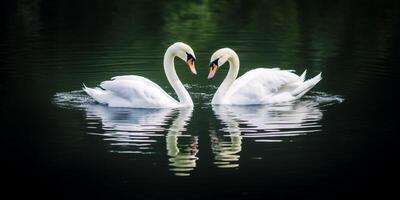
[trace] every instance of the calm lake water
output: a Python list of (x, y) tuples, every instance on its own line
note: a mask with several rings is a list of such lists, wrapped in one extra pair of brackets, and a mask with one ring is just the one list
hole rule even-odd
[[(5, 190), (17, 189), (16, 196), (29, 192), (32, 196), (67, 197), (159, 199), (173, 197), (179, 199), (254, 199), (264, 199), (270, 197), (299, 197), (338, 198), (350, 195), (389, 195), (395, 187), (385, 181), (399, 175), (392, 163), (397, 160), (395, 131), (397, 127), (396, 104), (392, 88), (399, 79), (399, 28), (399, 4), (394, 2), (354, 1), (318, 2), (304, 1), (160, 1), (47, 1), (36, 0), (1, 3), (0, 60), (0, 82), (2, 123), (3, 173), (7, 174)], [(240, 75), (257, 67), (275, 67), (296, 70), (297, 75), (308, 69), (308, 79), (322, 72), (323, 80), (303, 98), (295, 102), (275, 105), (255, 106), (211, 106), (211, 98), (227, 73), (228, 67), (224, 65), (213, 80), (207, 80), (208, 64), (212, 52), (223, 47), (230, 47), (238, 53), (241, 63)], [(164, 74), (162, 66), (163, 55), (167, 47), (178, 40), (189, 44), (195, 51), (198, 76), (192, 75), (183, 61), (176, 60), (176, 68), (179, 76), (193, 98), (195, 108), (177, 109), (136, 109), (110, 108), (96, 103), (81, 90), (82, 82), (91, 87), (114, 76), (134, 74), (146, 77), (158, 84), (170, 94), (175, 95)]]

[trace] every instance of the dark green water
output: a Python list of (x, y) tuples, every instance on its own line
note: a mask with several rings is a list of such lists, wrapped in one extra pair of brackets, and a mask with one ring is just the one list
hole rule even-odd
[[(399, 75), (397, 68), (399, 64), (399, 4), (394, 2), (352, 1), (319, 2), (307, 1), (138, 1), (38, 1), (1, 2), (0, 81), (2, 124), (2, 146), (6, 191), (18, 190), (13, 195), (28, 193), (32, 196), (67, 197), (157, 199), (172, 197), (179, 199), (265, 199), (269, 197), (294, 197), (341, 198), (350, 195), (388, 195), (394, 192), (394, 186), (385, 181), (397, 178), (393, 162), (397, 160), (395, 131), (397, 127), (395, 88)], [(280, 105), (237, 107), (213, 107), (210, 103), (213, 94), (227, 73), (228, 67), (224, 66), (212, 81), (207, 81), (208, 63), (213, 52), (221, 47), (230, 47), (238, 53), (241, 63), (240, 75), (257, 67), (277, 67), (296, 70), (299, 75), (306, 68), (309, 78), (322, 71), (323, 80), (300, 101)], [(191, 75), (184, 62), (176, 61), (178, 75), (192, 96), (195, 105), (193, 109), (132, 109), (110, 108), (97, 104), (81, 91), (82, 83), (93, 86), (114, 76), (133, 74), (150, 78), (173, 96), (173, 91), (162, 70), (162, 59), (167, 46), (178, 41), (186, 42), (195, 50), (198, 76)]]

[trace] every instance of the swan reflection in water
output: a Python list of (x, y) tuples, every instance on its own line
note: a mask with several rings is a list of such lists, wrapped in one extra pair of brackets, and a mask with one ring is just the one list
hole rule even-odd
[[(96, 104), (91, 104), (86, 107), (88, 123), (88, 128), (94, 130), (89, 133), (103, 136), (110, 144), (111, 152), (138, 154), (154, 154), (159, 153), (164, 140), (167, 155), (169, 159), (169, 168), (176, 176), (188, 176), (196, 167), (198, 148), (198, 137), (187, 134), (186, 127), (192, 115), (193, 108), (177, 109), (137, 109), (111, 108)], [(322, 126), (319, 122), (322, 117), (321, 106), (313, 101), (302, 101), (290, 103), (271, 105), (243, 106), (212, 106), (215, 116), (220, 120), (223, 127), (220, 131), (210, 130), (211, 146), (214, 157), (214, 164), (221, 168), (235, 168), (239, 167), (240, 152), (242, 151), (242, 139), (249, 139), (255, 142), (276, 142), (291, 141), (297, 136), (304, 135), (319, 131)], [(101, 132), (97, 131), (96, 125), (100, 125)]]
[(321, 125), (319, 122), (322, 117), (322, 111), (319, 109), (320, 105), (314, 101), (298, 101), (289, 103), (270, 105), (234, 106), (213, 105), (213, 110), (216, 116), (224, 127), (220, 130), (223, 134), (219, 134), (214, 130), (210, 130), (211, 134), (212, 143), (211, 147), (215, 157), (215, 164), (221, 168), (237, 168), (239, 164), (240, 153), (242, 149), (242, 139), (249, 139), (255, 142), (275, 142), (292, 141), (295, 136), (304, 135), (314, 132), (320, 131)]
[(103, 132), (94, 131), (90, 134), (102, 135), (110, 144), (111, 148), (110, 152), (120, 153), (143, 154), (154, 154), (159, 153), (160, 146), (165, 138), (167, 154), (169, 158), (169, 163), (170, 169), (176, 176), (188, 176), (196, 166), (198, 147), (198, 137), (185, 134), (187, 125), (192, 115), (193, 108), (169, 109), (140, 109), (112, 108), (96, 104), (91, 104), (86, 107), (88, 124), (88, 129), (98, 130), (99, 120), (101, 128)]
[(172, 123), (168, 130), (166, 138), (166, 146), (171, 168), (170, 169), (175, 172), (175, 175), (182, 176), (188, 176), (192, 170), (196, 167), (196, 162), (198, 159), (197, 155), (198, 151), (198, 137), (189, 135), (182, 134), (182, 132), (186, 132), (185, 126), (186, 127), (190, 119), (192, 114), (193, 108), (183, 108), (178, 110), (178, 115)]

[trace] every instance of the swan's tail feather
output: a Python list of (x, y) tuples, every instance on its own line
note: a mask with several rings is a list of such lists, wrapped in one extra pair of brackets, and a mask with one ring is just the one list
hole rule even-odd
[(89, 96), (93, 97), (94, 91), (93, 90), (95, 89), (89, 88), (83, 83), (82, 82), (83, 85), (82, 90), (86, 92)]
[[(318, 75), (306, 81), (300, 86), (293, 91), (292, 94), (296, 99), (300, 98), (307, 92), (311, 89), (322, 79), (321, 74), (320, 72)], [(306, 72), (304, 72), (301, 77), (302, 77), (304, 73), (304, 77)]]
[(95, 88), (91, 88), (87, 87), (83, 82), (83, 88), (82, 86), (83, 91), (84, 91), (91, 97), (96, 101), (102, 104), (107, 104), (107, 98), (108, 96), (107, 91), (102, 90), (102, 89), (97, 87)]
[(300, 77), (303, 82), (304, 82), (307, 70), (305, 70), (301, 75)]
[(82, 82), (82, 90), (86, 92), (87, 94), (87, 87), (84, 82), (83, 84)]

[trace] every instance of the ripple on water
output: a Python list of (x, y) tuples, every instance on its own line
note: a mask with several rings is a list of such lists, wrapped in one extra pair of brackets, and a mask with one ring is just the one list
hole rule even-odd
[(242, 140), (249, 140), (258, 143), (269, 143), (292, 142), (296, 142), (296, 137), (320, 133), (323, 127), (320, 121), (322, 119), (324, 107), (343, 102), (344, 98), (337, 95), (332, 95), (321, 92), (311, 92), (299, 101), (268, 105), (236, 106), (211, 106), (221, 125), (220, 134), (216, 133), (211, 134), (212, 138), (212, 147), (215, 154), (215, 162), (217, 166), (226, 168), (237, 167), (240, 155)]
[(111, 108), (97, 103), (93, 100), (82, 90), (75, 91), (58, 93), (54, 96), (53, 102), (62, 108), (85, 110), (87, 125), (86, 127), (88, 134), (102, 136), (104, 141), (109, 142), (110, 152), (118, 153), (141, 154), (157, 154), (156, 147), (162, 144), (162, 139), (165, 135), (165, 128), (173, 113), (173, 110), (167, 109), (140, 109), (118, 108)]
[(220, 131), (227, 133), (227, 136), (232, 136), (232, 133), (236, 135), (240, 135), (244, 138), (250, 138), (257, 142), (281, 142), (292, 139), (294, 137), (319, 132), (323, 126), (319, 122), (323, 115), (321, 108), (334, 104), (343, 102), (344, 99), (340, 96), (327, 94), (322, 92), (313, 92), (306, 96), (302, 99), (297, 101), (278, 104), (266, 105), (240, 106), (213, 106), (213, 110), (223, 126)]
[[(62, 108), (85, 110), (86, 114), (87, 130), (89, 134), (100, 136), (109, 143), (110, 152), (116, 153), (145, 155), (166, 152), (169, 162), (170, 169), (176, 176), (187, 176), (195, 169), (198, 158), (198, 136), (192, 136), (185, 130), (192, 116), (193, 108), (185, 109), (146, 109), (112, 108), (95, 103), (83, 90), (55, 94), (53, 102)], [(214, 157), (214, 164), (220, 168), (238, 168), (243, 139), (259, 143), (296, 142), (296, 137), (320, 133), (323, 127), (320, 122), (325, 107), (343, 102), (344, 98), (338, 95), (332, 95), (322, 92), (311, 92), (300, 100), (293, 102), (269, 105), (245, 106), (213, 106), (209, 104), (204, 105), (204, 108), (211, 108), (215, 115), (219, 120), (220, 129), (210, 129), (211, 147)], [(206, 94), (201, 90), (209, 90), (209, 86), (190, 85), (193, 91), (194, 99), (201, 98), (206, 102), (211, 101), (212, 94)]]
[(83, 109), (88, 105), (94, 104), (96, 102), (82, 90), (75, 90), (73, 91), (56, 93), (53, 99), (53, 103), (63, 108), (72, 109)]

